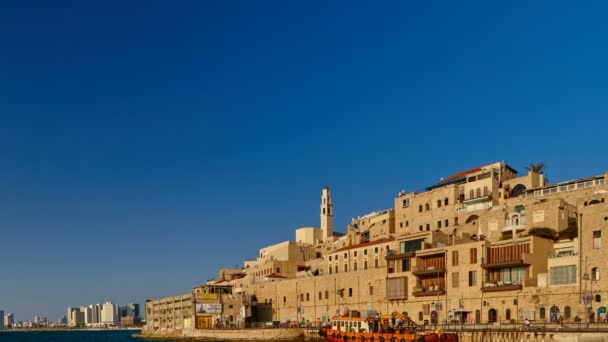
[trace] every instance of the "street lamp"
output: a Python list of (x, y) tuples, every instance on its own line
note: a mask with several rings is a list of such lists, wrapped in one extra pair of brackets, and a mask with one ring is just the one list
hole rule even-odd
[(583, 301), (585, 305), (585, 310), (586, 320), (588, 324), (590, 322), (590, 318), (588, 306), (591, 300), (589, 293), (587, 292), (587, 288), (588, 282), (590, 279), (589, 273), (585, 273), (582, 278), (585, 282), (585, 288), (583, 296)]

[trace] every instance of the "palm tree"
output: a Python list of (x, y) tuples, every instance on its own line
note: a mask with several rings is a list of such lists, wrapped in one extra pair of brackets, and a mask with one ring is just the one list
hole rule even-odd
[(527, 170), (535, 173), (542, 174), (545, 168), (546, 168), (546, 164), (542, 162), (535, 163), (533, 162), (524, 168)]

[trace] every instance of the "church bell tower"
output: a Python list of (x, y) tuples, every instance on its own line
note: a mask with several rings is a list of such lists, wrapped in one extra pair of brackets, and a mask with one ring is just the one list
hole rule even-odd
[(333, 236), (333, 207), (331, 201), (331, 195), (329, 187), (324, 187), (322, 191), (321, 203), (320, 218), (320, 226), (322, 233), (322, 240), (326, 241)]

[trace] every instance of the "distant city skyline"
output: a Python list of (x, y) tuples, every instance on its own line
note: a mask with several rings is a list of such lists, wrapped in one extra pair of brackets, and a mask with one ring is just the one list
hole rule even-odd
[(0, 4), (0, 173), (0, 249), (7, 260), (0, 270), (0, 310), (13, 313), (16, 320), (32, 320), (35, 314), (57, 320), (68, 308), (111, 298), (114, 303), (143, 303), (147, 300), (185, 292), (215, 276), (218, 267), (242, 267), (242, 259), (255, 258), (259, 247), (292, 239), (294, 228), (318, 225), (319, 188), (331, 186), (334, 212), (334, 231), (343, 232), (352, 217), (391, 207), (398, 191), (422, 189), (456, 172), (503, 159), (520, 172), (531, 162), (545, 162), (550, 183), (598, 174), (608, 169), (605, 154), (608, 104), (606, 97), (607, 64), (605, 12), (608, 4), (510, 3), (446, 3), (268, 2), (126, 3), (122, 2), (32, 3), (21, 1)]

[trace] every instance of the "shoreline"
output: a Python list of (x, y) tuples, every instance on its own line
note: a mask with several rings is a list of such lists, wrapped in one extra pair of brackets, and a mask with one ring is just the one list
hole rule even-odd
[(129, 331), (135, 331), (142, 330), (142, 328), (20, 328), (16, 329), (0, 329), (0, 333), (7, 332), (40, 332), (59, 331), (63, 332), (70, 331)]

